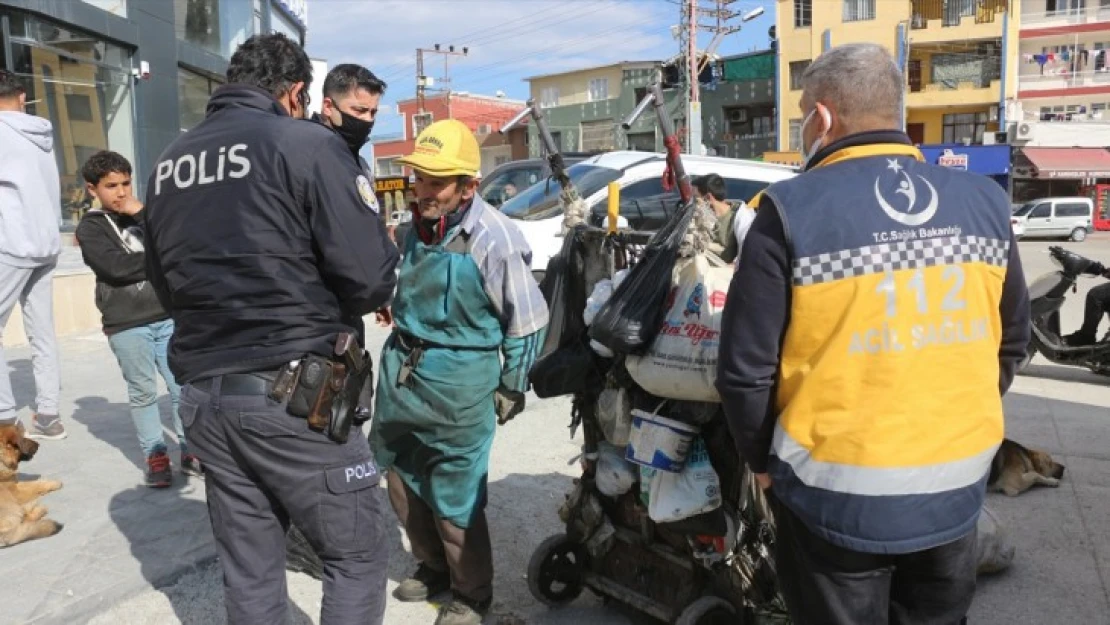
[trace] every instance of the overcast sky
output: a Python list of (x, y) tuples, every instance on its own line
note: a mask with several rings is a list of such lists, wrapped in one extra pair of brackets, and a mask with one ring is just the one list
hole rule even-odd
[[(329, 67), (345, 62), (361, 63), (389, 83), (384, 104), (415, 97), (416, 48), (455, 45), (457, 50), (468, 46), (468, 57), (450, 57), (451, 89), (493, 95), (500, 89), (510, 98), (524, 100), (529, 94), (525, 77), (625, 60), (635, 61), (665, 59), (678, 53), (678, 42), (671, 36), (671, 27), (680, 21), (680, 0), (310, 0), (309, 5), (307, 49), (311, 57), (327, 60)], [(763, 5), (766, 14), (744, 25), (743, 31), (728, 36), (717, 52), (730, 55), (768, 47), (767, 29), (773, 25), (774, 0), (738, 0), (728, 8), (742, 14)], [(379, 118), (374, 137), (400, 132), (400, 120), (390, 106)], [(438, 81), (444, 74), (444, 56), (425, 54), (425, 73)], [(710, 43), (711, 35), (704, 33), (699, 42), (703, 49)], [(701, 6), (711, 6), (710, 0), (701, 0)]]

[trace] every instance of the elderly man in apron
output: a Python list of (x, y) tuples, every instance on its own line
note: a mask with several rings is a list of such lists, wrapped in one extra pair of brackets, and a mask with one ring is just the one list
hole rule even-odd
[(493, 574), (491, 544), (485, 515), (488, 463), (496, 422), (503, 424), (524, 409), (527, 374), (538, 353), (548, 321), (548, 308), (530, 271), (531, 251), (517, 226), (475, 194), (481, 161), (478, 143), (468, 127), (454, 119), (432, 123), (416, 139), (414, 154), (399, 161), (415, 170), (417, 206), (411, 231), (402, 243), (404, 255), (392, 312), (395, 329), (383, 348), (374, 421), (370, 437), (378, 461), (385, 470), (391, 503), (404, 527), (420, 566), (414, 575), (401, 583), (395, 594), (401, 601), (423, 601), (450, 588), (454, 598), (441, 609), (435, 625), (478, 625), (491, 604)]

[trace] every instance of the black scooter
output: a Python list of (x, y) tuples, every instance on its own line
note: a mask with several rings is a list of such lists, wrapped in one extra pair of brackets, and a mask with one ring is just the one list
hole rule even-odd
[(1029, 288), (1031, 307), (1032, 335), (1027, 355), (1018, 370), (1024, 369), (1038, 351), (1053, 363), (1089, 368), (1097, 374), (1110, 375), (1110, 341), (1105, 340), (1084, 346), (1069, 346), (1064, 343), (1060, 329), (1060, 311), (1069, 290), (1076, 291), (1076, 281), (1082, 275), (1099, 277), (1105, 274), (1106, 268), (1101, 264), (1054, 245), (1049, 251), (1052, 260), (1060, 269), (1040, 277)]

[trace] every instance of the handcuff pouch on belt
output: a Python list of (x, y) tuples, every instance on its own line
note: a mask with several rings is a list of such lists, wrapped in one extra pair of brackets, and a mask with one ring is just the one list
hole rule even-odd
[(279, 372), (270, 394), (271, 398), (280, 401), (288, 396), (287, 411), (291, 415), (307, 419), (310, 429), (324, 433), (334, 442), (345, 443), (352, 425), (359, 427), (370, 418), (369, 406), (359, 406), (360, 396), (372, 372), (372, 362), (368, 355), (359, 348), (353, 334), (341, 333), (336, 342), (332, 360), (312, 353), (297, 363), (284, 366)]

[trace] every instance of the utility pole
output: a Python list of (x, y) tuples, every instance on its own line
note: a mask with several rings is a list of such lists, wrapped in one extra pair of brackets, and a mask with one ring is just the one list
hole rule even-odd
[[(741, 26), (732, 26), (727, 22), (741, 15), (728, 9), (728, 6), (738, 0), (710, 0), (711, 8), (699, 8), (697, 0), (684, 0), (682, 8), (683, 21), (679, 29), (681, 54), (685, 57), (685, 77), (686, 153), (691, 154), (700, 154), (702, 147), (702, 114), (700, 98), (699, 76), (709, 64), (711, 56), (726, 36), (739, 31)], [(704, 53), (704, 59), (699, 59), (697, 40), (699, 31), (713, 33), (713, 39)], [(762, 15), (763, 9), (759, 8), (743, 16), (740, 20), (745, 22)], [(702, 24), (701, 20), (707, 17), (715, 21), (711, 24)]]
[[(418, 48), (416, 51), (417, 55), (416, 82), (418, 109), (420, 114), (425, 114), (425, 95), (427, 88), (434, 84), (434, 80), (424, 74), (424, 53), (444, 55), (444, 76), (439, 81), (449, 85), (451, 81), (448, 75), (448, 61), (451, 56), (468, 56), (468, 47), (463, 46), (459, 52), (454, 45), (450, 45), (445, 49), (438, 43), (431, 49)], [(448, 94), (451, 89), (447, 88)]]

